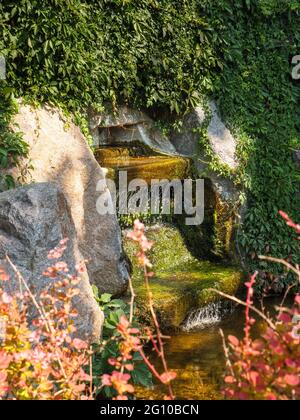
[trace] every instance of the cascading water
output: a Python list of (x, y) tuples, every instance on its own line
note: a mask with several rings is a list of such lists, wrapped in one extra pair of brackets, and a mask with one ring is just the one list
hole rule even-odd
[[(236, 294), (243, 276), (236, 268), (225, 264), (216, 264), (206, 259), (214, 254), (215, 237), (212, 238), (212, 232), (217, 232), (218, 245), (225, 235), (227, 244), (228, 234), (224, 235), (223, 229), (214, 229), (217, 214), (218, 226), (223, 224), (220, 206), (211, 182), (207, 181), (205, 188), (205, 222), (197, 231), (185, 225), (185, 214), (168, 217), (149, 213), (141, 215), (148, 225), (147, 236), (154, 243), (151, 253), (151, 260), (155, 268), (155, 275), (151, 280), (151, 287), (156, 310), (165, 332), (174, 331), (171, 340), (166, 340), (165, 349), (170, 368), (176, 372), (177, 376), (174, 386), (176, 396), (180, 399), (218, 399), (222, 397), (219, 391), (225, 368), (222, 341), (217, 325), (222, 321), (222, 328), (225, 334), (235, 334), (235, 328), (243, 329), (243, 324), (232, 321), (231, 317), (224, 319), (233, 310), (227, 302), (208, 304), (215, 296), (205, 290), (214, 288), (232, 295)], [(108, 168), (108, 178), (118, 181), (120, 172), (127, 171), (128, 182), (137, 178), (145, 180), (149, 186), (153, 179), (194, 179), (195, 173), (190, 167), (191, 161), (178, 156), (159, 155), (138, 145), (114, 145), (99, 148), (95, 155), (102, 167)], [(124, 248), (133, 263), (133, 279), (141, 321), (148, 321), (148, 310), (145, 301), (145, 286), (134, 256), (136, 249), (128, 239), (124, 231)], [(136, 389), (136, 397), (142, 399), (163, 399), (165, 392), (164, 385), (156, 383), (151, 389)], [(125, 215), (119, 219), (123, 229), (130, 227), (133, 216)], [(234, 317), (240, 318), (239, 311), (235, 311)], [(198, 308), (202, 308), (191, 312), (192, 308)], [(158, 363), (154, 356), (153, 363)]]
[(230, 314), (234, 310), (234, 306), (230, 302), (218, 301), (220, 302), (213, 303), (201, 308), (195, 310), (190, 313), (183, 325), (182, 328), (183, 331), (188, 331), (196, 329), (203, 329), (215, 325), (219, 323), (223, 320), (226, 315)]

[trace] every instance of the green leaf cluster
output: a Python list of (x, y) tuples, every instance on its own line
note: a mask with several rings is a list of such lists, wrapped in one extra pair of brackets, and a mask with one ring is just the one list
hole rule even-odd
[(28, 150), (28, 146), (20, 133), (14, 133), (11, 126), (12, 122), (12, 118), (17, 109), (17, 104), (12, 100), (1, 96), (1, 83), (0, 86), (0, 168), (4, 172), (0, 173), (0, 191), (10, 188), (15, 187), (15, 181), (12, 176), (6, 173), (5, 170), (12, 164), (17, 164), (18, 158), (27, 154)]
[[(104, 314), (105, 318), (103, 330), (102, 342), (100, 346), (95, 346), (95, 350), (92, 361), (94, 382), (95, 386), (97, 387), (101, 386), (101, 375), (111, 373), (116, 369), (108, 363), (109, 359), (116, 359), (120, 357), (119, 344), (120, 333), (118, 332), (117, 327), (122, 316), (126, 316), (129, 320), (130, 309), (130, 305), (122, 300), (118, 299), (113, 299), (111, 294), (102, 294), (100, 297), (97, 287), (93, 286), (94, 295), (98, 303)], [(152, 375), (142, 358), (140, 354), (137, 352), (133, 354), (132, 361), (134, 365), (134, 370), (130, 372), (132, 385), (140, 385), (146, 387), (152, 387)], [(116, 396), (111, 388), (105, 386), (101, 391), (101, 396), (107, 398), (112, 398)], [(140, 327), (134, 316), (133, 327)]]
[(300, 149), (300, 83), (293, 80), (291, 75), (292, 69), (291, 58), (300, 53), (300, 1), (254, 0), (244, 1), (222, 0), (217, 2), (206, 1), (207, 18), (218, 33), (216, 39), (223, 38), (218, 50), (222, 52), (224, 67), (218, 83), (215, 87), (215, 94), (219, 99), (219, 105), (225, 120), (239, 140), (238, 155), (240, 164), (237, 179), (248, 199), (246, 216), (239, 239), (240, 245), (247, 257), (248, 271), (260, 270), (260, 290), (270, 286), (277, 292), (292, 280), (292, 275), (287, 273), (281, 266), (258, 261), (258, 255), (265, 254), (300, 262), (299, 242), (295, 240), (295, 236), (278, 214), (278, 210), (284, 210), (298, 222), (300, 204), (299, 195), (299, 171), (296, 167), (293, 158), (293, 150)]
[(2, 45), (2, 54), (6, 57), (8, 84), (17, 96), (33, 98), (41, 102), (53, 102), (63, 104), (70, 110), (86, 109), (87, 106), (98, 105), (106, 101), (118, 102), (123, 101), (142, 107), (166, 107), (178, 113), (197, 103), (198, 95), (202, 89), (212, 90), (212, 71), (220, 66), (216, 58), (213, 41), (214, 34), (201, 13), (198, 1), (142, 0), (136, 1), (104, 0), (87, 1), (79, 0), (51, 0), (42, 4), (37, 0), (22, 0), (18, 2), (12, 1), (3, 1), (0, 5), (0, 37)]

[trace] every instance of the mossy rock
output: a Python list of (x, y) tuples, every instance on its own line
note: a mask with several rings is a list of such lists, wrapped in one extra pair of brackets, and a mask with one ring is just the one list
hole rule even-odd
[[(241, 283), (242, 274), (236, 267), (196, 260), (187, 249), (180, 233), (175, 227), (167, 226), (155, 226), (147, 229), (147, 237), (155, 242), (149, 257), (154, 265), (155, 276), (151, 280), (151, 288), (153, 295), (155, 308), (157, 312), (162, 326), (165, 330), (178, 329), (191, 311), (220, 299), (219, 295), (208, 290), (214, 288), (232, 295), (236, 294)], [(135, 246), (130, 240), (124, 239), (125, 249), (133, 263), (133, 284), (137, 296), (136, 300), (140, 316), (146, 323), (149, 318), (147, 308), (147, 296), (141, 271), (137, 264), (134, 256)]]
[[(179, 229), (189, 249), (195, 258), (200, 259), (206, 259), (211, 261), (231, 263), (239, 262), (240, 258), (237, 254), (235, 237), (238, 229), (236, 203), (235, 201), (226, 201), (222, 200), (221, 196), (214, 188), (212, 183), (209, 179), (205, 178), (205, 207), (204, 220), (202, 224), (198, 226), (186, 226), (185, 221), (186, 215), (174, 215), (174, 222)], [(198, 177), (194, 174), (194, 178)]]

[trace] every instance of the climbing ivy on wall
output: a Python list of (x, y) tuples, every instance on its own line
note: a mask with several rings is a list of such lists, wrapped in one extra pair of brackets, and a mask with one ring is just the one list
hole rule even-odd
[[(28, 153), (28, 146), (20, 133), (14, 133), (11, 129), (12, 118), (17, 110), (17, 104), (11, 99), (5, 99), (0, 97), (0, 171), (0, 187), (0, 191), (10, 188), (15, 186), (15, 181), (11, 175), (5, 171), (11, 164), (17, 164), (18, 158), (24, 156)], [(0, 89), (1, 91), (1, 84)]]
[(72, 0), (51, 0), (42, 4), (37, 0), (22, 0), (18, 2), (12, 1), (2, 1), (0, 5), (0, 38), (2, 42), (2, 50), (7, 59), (7, 75), (10, 84), (7, 93), (11, 90), (22, 96), (64, 104), (70, 109), (83, 108), (92, 104), (100, 104), (108, 100), (113, 102), (126, 101), (141, 107), (166, 106), (177, 112), (184, 111), (187, 107), (195, 105), (200, 92), (204, 88), (208, 90), (212, 88), (212, 72), (221, 65), (216, 58), (212, 41), (214, 36), (204, 17), (199, 13), (199, 1), (191, 0), (179, 0), (175, 2), (170, 0), (96, 0), (92, 1)]
[(251, 271), (260, 269), (260, 288), (271, 284), (275, 290), (279, 290), (291, 279), (281, 267), (258, 261), (257, 255), (264, 254), (291, 259), (300, 263), (299, 245), (292, 232), (287, 230), (277, 212), (282, 209), (291, 214), (296, 220), (300, 220), (299, 177), (293, 159), (293, 149), (300, 147), (300, 83), (292, 80), (291, 58), (300, 52), (300, 1), (254, 0), (244, 1), (223, 0), (218, 2), (207, 2), (207, 13), (217, 32), (222, 35), (224, 68), (215, 91), (223, 116), (239, 139), (239, 152), (240, 166), (238, 180), (243, 186), (248, 200), (246, 215), (239, 241), (247, 257), (248, 266)]
[[(88, 135), (87, 125), (82, 115), (88, 107), (101, 108), (104, 102), (110, 102), (114, 105), (121, 102), (126, 102), (138, 107), (165, 107), (178, 113), (197, 103), (201, 89), (212, 90), (212, 73), (220, 64), (215, 57), (211, 40), (213, 35), (205, 20), (197, 11), (197, 1), (179, 0), (175, 2), (168, 0), (95, 0), (91, 1), (75, 0), (50, 0), (42, 4), (37, 0), (10, 1), (4, 0), (0, 4), (0, 56), (6, 57), (7, 81), (0, 81), (1, 122), (0, 145), (12, 159), (17, 158), (21, 153), (8, 147), (3, 133), (9, 131), (7, 121), (11, 119), (12, 99), (16, 97), (38, 104), (47, 102), (61, 107), (67, 112), (72, 112), (86, 136)], [(16, 143), (23, 146), (10, 131), (9, 138), (16, 138)], [(6, 181), (12, 185), (12, 179), (6, 177)]]
[(292, 217), (299, 219), (299, 201), (297, 197), (299, 183), (292, 157), (292, 149), (299, 146), (299, 107), (300, 83), (291, 79), (291, 57), (300, 53), (300, 0), (104, 0), (50, 0), (41, 4), (39, 0), (0, 1), (0, 54), (7, 59), (7, 80), (0, 82), (0, 148), (11, 160), (26, 152), (24, 143), (8, 130), (12, 107), (12, 98), (19, 97), (38, 103), (50, 102), (74, 113), (83, 112), (90, 106), (99, 108), (107, 101), (114, 105), (123, 102), (142, 108), (171, 111), (179, 114), (196, 105), (202, 95), (214, 95), (218, 100), (223, 117), (240, 140), (239, 147), (240, 167), (237, 180), (243, 187), (248, 200), (248, 207), (240, 241), (241, 246), (246, 253), (250, 270), (260, 267), (262, 284), (276, 278), (278, 287), (288, 280), (281, 268), (258, 262), (257, 255), (263, 253), (292, 258), (299, 262), (299, 245), (291, 240), (292, 234), (286, 233), (283, 222), (276, 216), (279, 209), (290, 212)]

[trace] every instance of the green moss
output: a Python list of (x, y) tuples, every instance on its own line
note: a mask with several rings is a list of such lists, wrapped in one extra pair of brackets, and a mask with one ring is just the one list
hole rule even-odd
[[(209, 291), (208, 288), (215, 288), (227, 293), (235, 294), (240, 286), (241, 274), (235, 267), (226, 266), (205, 261), (197, 261), (187, 249), (179, 232), (175, 227), (161, 226), (149, 228), (147, 237), (155, 242), (150, 256), (156, 275), (151, 281), (151, 289), (153, 294), (155, 307), (158, 313), (162, 326), (166, 329), (178, 328), (190, 311), (220, 299), (218, 295)], [(137, 304), (141, 315), (147, 322), (147, 298), (141, 271), (137, 265), (134, 257), (135, 245), (125, 239), (125, 248), (133, 263), (133, 282), (137, 297)]]

